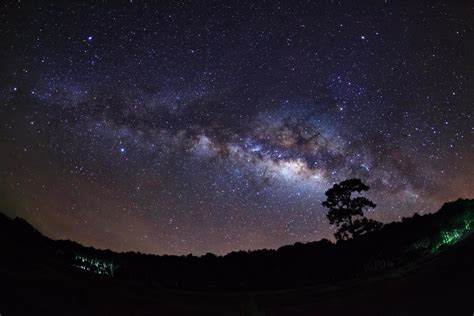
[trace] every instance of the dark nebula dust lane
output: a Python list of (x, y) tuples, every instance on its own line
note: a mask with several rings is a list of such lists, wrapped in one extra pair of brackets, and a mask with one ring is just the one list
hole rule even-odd
[(474, 196), (474, 117), (474, 3), (456, 1), (404, 3), (381, 1), (351, 3), (334, 1), (258, 1), (192, 1), (160, 3), (140, 1), (83, 3), (38, 1), (5, 1), (0, 9), (0, 211), (12, 216), (22, 216), (51, 238), (71, 239), (93, 247), (161, 254), (221, 254), (240, 249), (275, 248), (285, 244), (330, 238), (335, 230), (328, 223), (321, 205), (325, 191), (335, 183), (356, 176), (372, 187), (368, 196), (378, 204), (369, 217), (388, 223), (413, 214), (436, 211), (445, 201)]

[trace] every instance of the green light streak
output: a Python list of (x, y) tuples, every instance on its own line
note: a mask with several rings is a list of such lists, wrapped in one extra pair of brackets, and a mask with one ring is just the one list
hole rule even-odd
[(463, 223), (462, 227), (453, 229), (451, 230), (444, 230), (440, 232), (440, 240), (436, 243), (432, 249), (432, 252), (436, 252), (442, 247), (446, 246), (450, 246), (456, 243), (464, 237), (471, 230), (472, 226), (472, 221), (465, 219)]
[(82, 270), (101, 275), (113, 276), (113, 273), (116, 268), (112, 262), (95, 258), (92, 258), (79, 255), (75, 255), (75, 263), (72, 265)]

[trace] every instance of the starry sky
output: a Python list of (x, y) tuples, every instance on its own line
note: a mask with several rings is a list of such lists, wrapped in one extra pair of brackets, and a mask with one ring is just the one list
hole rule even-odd
[(445, 1), (168, 1), (153, 2), (135, 1), (4, 1), (0, 13), (0, 210), (10, 216), (22, 216), (50, 238), (72, 240), (99, 248), (160, 254), (222, 254), (241, 249), (277, 248), (282, 245), (331, 238), (335, 229), (328, 224), (322, 204), (324, 192), (337, 182), (356, 176), (372, 187), (368, 195), (378, 206), (367, 216), (385, 222), (397, 221), (404, 217), (436, 211), (445, 201), (474, 197), (474, 119), (474, 2)]

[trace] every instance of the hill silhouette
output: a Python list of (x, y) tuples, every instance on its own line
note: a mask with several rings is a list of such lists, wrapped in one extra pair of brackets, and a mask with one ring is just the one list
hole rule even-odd
[[(353, 313), (406, 315), (431, 311), (430, 315), (456, 310), (472, 313), (468, 293), (474, 293), (474, 200), (458, 200), (444, 205), (438, 212), (421, 216), (416, 214), (399, 222), (387, 224), (381, 229), (353, 239), (334, 243), (328, 240), (284, 246), (276, 250), (238, 251), (220, 257), (209, 253), (201, 257), (189, 256), (149, 255), (131, 252), (121, 253), (85, 247), (71, 241), (54, 241), (42, 235), (23, 219), (11, 219), (0, 213), (0, 246), (2, 257), (0, 264), (1, 288), (0, 314), (11, 315), (27, 313), (68, 314), (98, 313), (113, 314), (154, 314), (160, 310), (163, 314), (244, 315), (258, 315), (313, 314), (317, 310), (324, 314), (345, 313), (349, 310)], [(395, 301), (399, 304), (386, 308)]]

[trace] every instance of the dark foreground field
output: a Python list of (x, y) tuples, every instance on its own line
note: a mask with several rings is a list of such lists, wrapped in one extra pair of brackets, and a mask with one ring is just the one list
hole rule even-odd
[(192, 291), (157, 289), (144, 284), (99, 277), (78, 271), (56, 271), (52, 265), (34, 263), (34, 268), (22, 272), (20, 266), (16, 274), (1, 268), (1, 296), (0, 311), (1, 315), (472, 315), (474, 311), (474, 239), (471, 237), (415, 266), (396, 270), (368, 280), (358, 280), (332, 285), (275, 291), (248, 291), (244, 292)]
[(400, 222), (385, 225), (380, 231), (349, 241), (333, 243), (326, 240), (305, 244), (297, 244), (273, 250), (231, 253), (220, 257), (209, 254), (201, 257), (189, 256), (159, 256), (134, 253), (121, 253), (85, 247), (70, 241), (54, 241), (42, 235), (23, 219), (10, 219), (0, 213), (0, 315), (289, 315), (474, 315), (474, 200), (459, 200), (445, 204), (437, 213), (405, 219)]

